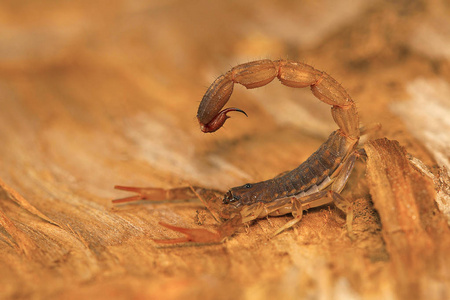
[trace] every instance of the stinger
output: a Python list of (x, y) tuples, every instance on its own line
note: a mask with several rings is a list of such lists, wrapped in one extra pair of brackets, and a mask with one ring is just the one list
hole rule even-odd
[(223, 126), (225, 122), (228, 118), (230, 118), (227, 114), (228, 112), (235, 111), (240, 112), (247, 116), (248, 118), (248, 115), (243, 110), (236, 108), (230, 107), (232, 108), (227, 108), (219, 112), (211, 121), (206, 124), (204, 124), (199, 121), (201, 129), (202, 132), (207, 133), (214, 132)]

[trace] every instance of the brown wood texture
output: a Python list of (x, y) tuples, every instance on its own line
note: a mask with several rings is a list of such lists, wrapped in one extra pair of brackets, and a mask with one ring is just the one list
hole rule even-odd
[[(450, 190), (447, 171), (450, 167), (450, 22), (448, 1), (277, 1), (193, 1), (6, 1), (0, 2), (0, 299), (319, 299), (448, 299), (450, 282), (449, 244)], [(247, 111), (249, 118), (237, 113), (215, 134), (201, 134), (195, 118), (197, 107), (210, 82), (234, 65), (262, 58), (299, 60), (326, 72), (343, 85), (357, 104), (363, 126), (381, 122), (382, 128), (364, 139), (368, 158), (359, 160), (342, 195), (353, 202), (355, 241), (347, 238), (344, 216), (332, 205), (309, 210), (297, 226), (271, 239), (269, 235), (292, 216), (263, 219), (247, 225), (222, 244), (199, 246), (159, 246), (151, 240), (179, 236), (157, 224), (161, 221), (183, 227), (212, 228), (218, 225), (198, 201), (152, 204), (148, 203), (112, 206), (111, 200), (129, 195), (113, 189), (114, 184), (170, 188), (190, 184), (225, 190), (236, 185), (268, 179), (297, 166), (319, 147), (335, 127), (328, 105), (319, 102), (308, 89), (289, 89), (275, 81), (255, 91), (236, 86), (230, 105)], [(411, 165), (407, 153), (416, 160)]]
[[(445, 296), (446, 282), (433, 282), (434, 278), (450, 278), (449, 268), (450, 260), (448, 253), (450, 246), (450, 234), (445, 216), (439, 212), (435, 200), (435, 194), (434, 185), (431, 179), (424, 178), (422, 173), (414, 169), (405, 154), (405, 150), (396, 142), (385, 139), (368, 142), (365, 148), (368, 156), (367, 172), (369, 185), (374, 205), (380, 216), (383, 238), (389, 255), (398, 293), (403, 299), (411, 299), (420, 296), (424, 298), (439, 298)], [(436, 288), (428, 288), (434, 284)]]

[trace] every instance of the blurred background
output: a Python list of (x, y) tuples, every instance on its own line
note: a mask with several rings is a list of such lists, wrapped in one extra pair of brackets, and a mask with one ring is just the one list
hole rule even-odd
[[(174, 299), (197, 297), (220, 299), (319, 298), (351, 299), (371, 297), (400, 297), (381, 236), (379, 220), (372, 218), (359, 231), (367, 233), (355, 247), (345, 236), (339, 214), (328, 208), (306, 215), (298, 230), (292, 230), (275, 240), (266, 240), (269, 233), (286, 222), (289, 217), (260, 221), (223, 244), (204, 247), (158, 248), (149, 238), (169, 238), (177, 235), (161, 228), (158, 221), (190, 227), (202, 205), (198, 203), (178, 205), (136, 205), (114, 208), (109, 200), (128, 195), (113, 189), (114, 184), (137, 186), (172, 187), (189, 184), (224, 190), (243, 183), (264, 180), (295, 167), (317, 149), (336, 127), (327, 105), (318, 101), (308, 89), (289, 89), (276, 81), (254, 91), (237, 85), (229, 105), (242, 108), (250, 117), (234, 113), (223, 129), (213, 134), (201, 134), (195, 115), (199, 102), (212, 81), (235, 65), (259, 59), (288, 59), (306, 63), (328, 73), (344, 86), (357, 104), (362, 126), (381, 122), (382, 128), (372, 136), (394, 139), (431, 168), (450, 167), (450, 3), (445, 0), (417, 1), (310, 0), (258, 1), (50, 1), (2, 0), (0, 4), (0, 208), (3, 228), (0, 232), (0, 282), (1, 298), (141, 298)], [(347, 195), (369, 205), (370, 199), (362, 164), (357, 167)], [(432, 286), (431, 297), (446, 294), (445, 281), (437, 277)], [(208, 216), (206, 225), (214, 227), (215, 221)]]

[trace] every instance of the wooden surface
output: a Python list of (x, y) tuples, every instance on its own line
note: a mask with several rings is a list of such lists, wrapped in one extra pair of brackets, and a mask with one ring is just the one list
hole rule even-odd
[[(274, 299), (381, 299), (448, 299), (450, 291), (449, 232), (450, 208), (448, 170), (450, 166), (450, 33), (448, 1), (399, 1), (394, 4), (377, 1), (258, 1), (197, 2), (179, 1), (94, 1), (10, 1), (0, 2), (0, 298), (5, 299)], [(309, 210), (295, 228), (269, 240), (269, 234), (292, 217), (270, 218), (251, 223), (221, 245), (159, 247), (150, 238), (172, 238), (178, 235), (158, 225), (159, 220), (179, 226), (213, 228), (217, 225), (199, 201), (113, 206), (110, 200), (128, 195), (112, 189), (114, 185), (169, 187), (191, 184), (225, 190), (236, 185), (266, 179), (295, 167), (317, 149), (335, 127), (328, 106), (315, 99), (308, 90), (289, 89), (276, 82), (254, 91), (237, 86), (229, 104), (247, 111), (249, 118), (235, 113), (222, 130), (213, 134), (201, 134), (195, 118), (197, 106), (210, 82), (236, 64), (263, 58), (286, 58), (305, 62), (330, 74), (345, 87), (357, 103), (362, 125), (381, 123), (382, 128), (365, 138), (368, 157), (359, 161), (342, 195), (354, 202), (354, 242), (346, 236), (345, 218), (333, 205)], [(202, 225), (195, 224), (200, 215), (206, 217)]]

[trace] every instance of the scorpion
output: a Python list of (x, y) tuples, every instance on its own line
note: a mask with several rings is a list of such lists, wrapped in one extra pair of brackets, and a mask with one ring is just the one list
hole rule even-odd
[(172, 239), (154, 239), (155, 242), (163, 244), (190, 243), (216, 243), (221, 242), (232, 235), (244, 224), (257, 219), (291, 213), (293, 218), (275, 231), (272, 237), (293, 226), (301, 220), (304, 210), (332, 203), (340, 210), (346, 214), (346, 223), (348, 235), (352, 238), (352, 229), (353, 211), (351, 203), (340, 194), (349, 178), (357, 157), (365, 152), (356, 148), (362, 131), (359, 127), (359, 118), (355, 103), (344, 88), (331, 76), (307, 64), (288, 60), (274, 60), (265, 59), (238, 65), (216, 79), (207, 90), (199, 106), (197, 116), (201, 130), (205, 133), (213, 132), (221, 128), (229, 117), (227, 113), (235, 111), (247, 115), (243, 110), (233, 107), (223, 109), (232, 94), (235, 82), (249, 89), (258, 88), (271, 82), (276, 77), (284, 85), (295, 88), (309, 87), (315, 97), (331, 106), (331, 114), (339, 129), (331, 133), (327, 140), (308, 159), (295, 169), (281, 174), (272, 179), (256, 183), (248, 183), (231, 189), (225, 193), (216, 190), (193, 186), (168, 189), (121, 186), (115, 186), (116, 189), (133, 192), (138, 194), (112, 201), (116, 204), (140, 200), (165, 201), (199, 198), (210, 212), (221, 224), (214, 230), (180, 227), (162, 222), (158, 224), (185, 236)]

